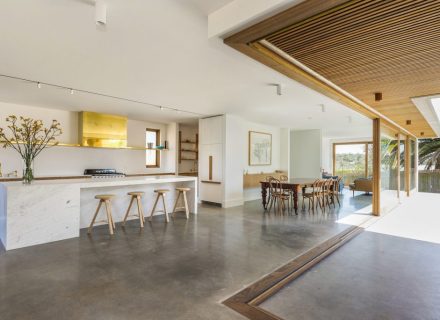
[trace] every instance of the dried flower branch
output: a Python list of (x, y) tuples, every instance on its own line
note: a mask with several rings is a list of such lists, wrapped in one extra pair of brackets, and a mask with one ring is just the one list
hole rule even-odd
[[(61, 124), (57, 120), (53, 120), (51, 126), (47, 128), (45, 128), (42, 121), (29, 118), (20, 117), (19, 119), (14, 114), (6, 118), (7, 126), (10, 134), (8, 136), (4, 129), (0, 127), (0, 144), (2, 144), (4, 148), (10, 147), (17, 151), (25, 162), (26, 168), (30, 168), (33, 161), (45, 148), (58, 145), (56, 138), (62, 134)], [(30, 174), (34, 174), (31, 171)]]

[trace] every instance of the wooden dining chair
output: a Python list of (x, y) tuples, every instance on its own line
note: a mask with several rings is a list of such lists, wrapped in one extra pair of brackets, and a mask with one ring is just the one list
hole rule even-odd
[(289, 209), (293, 208), (294, 204), (294, 194), (292, 189), (288, 188), (286, 188), (284, 183), (288, 182), (289, 178), (285, 175), (280, 175), (280, 179), (279, 179), (282, 185), (282, 188), (285, 193), (289, 195), (289, 202), (288, 200)]
[(266, 176), (265, 180), (269, 183), (268, 196), (269, 201), (268, 202), (268, 207), (271, 204), (272, 198), (270, 184), (270, 180), (275, 178), (272, 176)]
[(325, 179), (322, 189), (322, 199), (323, 209), (325, 213), (325, 208), (327, 205), (330, 209), (331, 201), (332, 191), (334, 180), (330, 178), (331, 179)]
[(309, 212), (311, 208), (314, 213), (315, 209), (315, 201), (318, 201), (320, 189), (320, 185), (321, 181), (322, 180), (318, 179), (312, 184), (312, 187), (306, 188), (303, 189), (302, 198), (302, 209), (305, 210), (305, 201), (307, 198), (308, 202), (308, 210)]
[(326, 194), (325, 189), (325, 185), (327, 182), (327, 180), (325, 179), (321, 179), (318, 181), (317, 190), (317, 194), (316, 209), (318, 209), (318, 204), (319, 206), (324, 213), (325, 211), (325, 198)]
[[(277, 179), (273, 178), (269, 180), (269, 188), (270, 190), (271, 198), (268, 211), (270, 213), (272, 206), (274, 207), (274, 211), (276, 214), (277, 210), (281, 215), (281, 212), (285, 213), (286, 205), (286, 201), (288, 202), (290, 196), (284, 192), (281, 181)], [(287, 208), (289, 211), (289, 205), (287, 202)]]
[(342, 177), (337, 178), (339, 179), (334, 179), (333, 181), (333, 185), (331, 190), (330, 193), (332, 203), (336, 206), (335, 199), (337, 202), (339, 207), (340, 207), (340, 203), (339, 194), (340, 194), (339, 189), (340, 183), (342, 179)]

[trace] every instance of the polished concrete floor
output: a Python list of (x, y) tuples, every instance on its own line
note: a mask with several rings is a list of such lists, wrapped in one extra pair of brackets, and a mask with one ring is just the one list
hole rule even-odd
[(96, 227), (91, 238), (83, 231), (80, 238), (0, 253), (0, 319), (7, 319), (156, 319), (244, 319), (239, 315), (221, 304), (223, 300), (300, 254), (341, 231), (349, 226), (336, 222), (342, 217), (369, 204), (371, 197), (360, 195), (354, 198), (345, 195), (344, 206), (325, 214), (302, 212), (298, 215), (279, 216), (264, 214), (259, 201), (248, 202), (245, 206), (227, 209), (205, 206), (201, 206), (198, 216), (191, 215), (189, 222), (181, 215), (167, 225), (160, 216), (140, 231), (136, 222), (130, 222), (125, 229), (118, 226), (115, 237), (108, 236), (106, 227)]
[(360, 319), (367, 320), (386, 319), (407, 320), (428, 319), (440, 319), (440, 245), (426, 242), (365, 231), (361, 234), (265, 302), (260, 306), (284, 319), (318, 320), (322, 319), (355, 320)]
[(326, 320), (377, 319), (440, 319), (440, 235), (440, 218), (436, 209), (440, 200), (440, 194), (416, 194), (403, 200), (403, 204), (367, 228), (365, 232), (355, 238), (265, 302), (260, 306), (285, 319)]

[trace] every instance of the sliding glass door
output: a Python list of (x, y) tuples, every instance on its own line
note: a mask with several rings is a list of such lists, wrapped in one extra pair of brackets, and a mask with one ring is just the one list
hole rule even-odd
[(398, 175), (400, 171), (400, 160), (399, 147), (400, 145), (398, 135), (397, 133), (385, 126), (381, 126), (380, 135), (380, 149), (381, 153), (380, 176), (381, 177), (380, 182), (381, 189), (380, 202), (381, 213), (387, 212), (394, 208), (399, 202), (400, 193), (399, 195), (400, 184)]
[(372, 174), (372, 142), (352, 142), (348, 143), (333, 143), (333, 175), (343, 177), (345, 185), (348, 185), (358, 178), (369, 178)]

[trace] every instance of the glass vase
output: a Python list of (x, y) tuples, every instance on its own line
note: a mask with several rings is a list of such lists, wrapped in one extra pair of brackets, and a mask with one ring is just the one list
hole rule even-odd
[(33, 159), (23, 159), (23, 181), (22, 179), (23, 184), (31, 184), (34, 179), (34, 163)]

